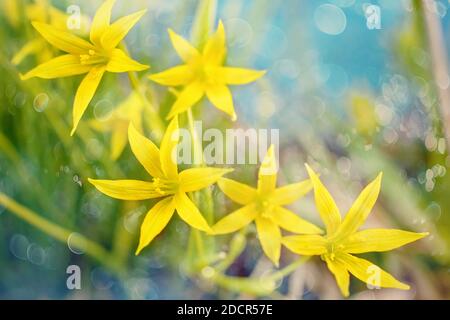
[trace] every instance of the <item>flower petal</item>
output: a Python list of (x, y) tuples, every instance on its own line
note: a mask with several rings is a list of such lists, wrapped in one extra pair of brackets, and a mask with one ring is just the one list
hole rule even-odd
[(381, 187), (381, 183), (382, 173), (380, 173), (375, 180), (368, 185), (364, 189), (360, 194), (351, 207), (340, 226), (336, 236), (340, 239), (342, 239), (350, 235), (356, 231), (365, 221), (367, 217), (372, 209), (378, 197)]
[(111, 159), (114, 161), (118, 159), (122, 153), (127, 143), (127, 135), (126, 126), (124, 131), (122, 128), (116, 128), (112, 131), (111, 142)]
[(218, 181), (218, 185), (222, 192), (235, 202), (244, 205), (246, 205), (254, 201), (257, 194), (256, 189), (249, 186), (233, 180), (226, 178), (222, 178)]
[(138, 62), (132, 59), (120, 49), (114, 49), (112, 52), (109, 60), (105, 69), (110, 72), (119, 73), (133, 71), (141, 71), (145, 70), (149, 68), (149, 66), (141, 64)]
[(281, 233), (279, 227), (269, 219), (259, 217), (255, 219), (257, 230), (258, 236), (263, 250), (267, 257), (277, 266), (279, 265), (279, 261), (281, 248)]
[(197, 49), (192, 46), (189, 42), (179, 35), (174, 32), (173, 30), (169, 29), (168, 28), (169, 35), (173, 46), (177, 53), (184, 62), (189, 62), (196, 58), (198, 58), (200, 55)]
[(150, 244), (151, 241), (166, 227), (170, 220), (173, 215), (175, 208), (172, 197), (168, 197), (160, 201), (153, 206), (147, 213), (141, 226), (140, 239), (138, 247), (136, 251), (136, 256), (140, 253), (143, 248)]
[(141, 200), (161, 197), (161, 195), (155, 192), (154, 188), (152, 183), (150, 182), (135, 180), (97, 180), (88, 178), (88, 181), (95, 186), (98, 190), (106, 195), (116, 199), (127, 200)]
[(297, 183), (291, 184), (275, 189), (270, 196), (271, 202), (275, 204), (280, 206), (292, 203), (306, 194), (312, 189), (312, 183), (309, 179)]
[(177, 154), (177, 149), (179, 138), (178, 117), (174, 117), (170, 123), (163, 137), (160, 148), (160, 161), (162, 170), (165, 176), (170, 179), (178, 179)]
[(417, 233), (394, 229), (369, 229), (354, 233), (343, 242), (345, 252), (352, 253), (378, 252), (389, 251), (420, 239), (428, 235), (428, 233)]
[(19, 65), (25, 58), (32, 54), (38, 53), (43, 51), (41, 50), (45, 50), (45, 46), (47, 46), (47, 44), (44, 39), (39, 38), (35, 39), (28, 42), (15, 54), (11, 60), (11, 63), (15, 65)]
[(31, 70), (21, 77), (22, 80), (26, 80), (33, 77), (37, 77), (47, 79), (51, 79), (70, 76), (82, 74), (89, 72), (92, 68), (92, 66), (82, 65), (78, 57), (70, 54), (66, 54), (55, 58), (47, 62), (41, 64)]
[(231, 116), (233, 122), (237, 117), (234, 108), (233, 98), (229, 89), (226, 85), (218, 84), (209, 84), (206, 88), (206, 94), (211, 103), (217, 108), (222, 111)]
[(57, 48), (68, 53), (76, 55), (85, 54), (89, 52), (89, 50), (94, 50), (95, 48), (92, 44), (68, 32), (58, 29), (51, 25), (39, 22), (33, 22), (32, 24), (35, 29), (52, 45)]
[(313, 224), (301, 218), (297, 215), (289, 210), (279, 206), (273, 207), (272, 220), (276, 223), (282, 228), (288, 231), (296, 233), (307, 234), (315, 234), (322, 233), (322, 230)]
[(218, 27), (216, 31), (208, 40), (205, 45), (203, 52), (203, 56), (206, 62), (212, 65), (217, 65), (222, 64), (224, 60), (226, 55), (226, 38), (224, 26), (221, 20), (219, 20)]
[(335, 202), (330, 194), (313, 170), (306, 163), (305, 165), (313, 185), (314, 189), (315, 198), (316, 206), (322, 220), (326, 226), (327, 234), (330, 235), (334, 234), (338, 229), (341, 222), (341, 216), (338, 208)]
[(110, 50), (116, 47), (125, 37), (133, 27), (142, 17), (148, 10), (144, 9), (135, 13), (125, 16), (119, 19), (109, 26), (106, 30), (101, 37), (101, 44), (106, 50)]
[(349, 254), (344, 253), (340, 255), (339, 254), (338, 259), (344, 263), (349, 272), (362, 281), (370, 285), (375, 287), (396, 288), (404, 290), (409, 290), (409, 286), (397, 280), (391, 275), (380, 268), (371, 262), (364, 259), (358, 258)]
[(115, 3), (115, 0), (105, 0), (96, 12), (92, 22), (90, 33), (90, 38), (91, 42), (101, 46), (101, 38), (104, 33), (108, 28), (110, 24), (112, 9)]
[(148, 139), (138, 132), (132, 123), (130, 123), (128, 131), (128, 137), (129, 141), (132, 151), (138, 160), (146, 170), (152, 177), (163, 177), (164, 175), (161, 168), (160, 159), (160, 151), (153, 142)]
[(327, 252), (327, 247), (326, 249), (327, 242), (325, 238), (319, 235), (295, 235), (291, 236), (283, 237), (282, 244), (288, 248), (291, 251), (300, 255), (321, 255)]
[(187, 110), (194, 105), (203, 97), (204, 93), (203, 86), (198, 82), (193, 82), (185, 87), (178, 96), (167, 117), (167, 119), (170, 119), (176, 115), (183, 112)]
[(179, 192), (175, 194), (174, 199), (175, 206), (178, 213), (182, 220), (184, 220), (186, 223), (195, 228), (212, 234), (212, 230), (205, 219), (200, 212), (196, 206), (189, 198), (184, 192)]
[(264, 70), (255, 70), (242, 68), (230, 67), (219, 67), (217, 70), (217, 75), (221, 82), (230, 85), (241, 85), (249, 83), (255, 81), (261, 77), (265, 75), (266, 71)]
[(159, 73), (154, 74), (149, 76), (150, 79), (162, 85), (169, 86), (175, 86), (186, 85), (191, 82), (194, 76), (192, 69), (187, 65), (179, 65)]
[(275, 189), (276, 185), (278, 166), (274, 150), (274, 145), (272, 144), (269, 148), (261, 164), (258, 174), (258, 190), (260, 194), (269, 196)]
[(257, 215), (257, 212), (253, 204), (247, 205), (238, 209), (227, 215), (216, 223), (212, 228), (214, 234), (218, 235), (219, 234), (225, 234), (234, 232), (244, 227), (253, 221)]
[(225, 174), (233, 171), (233, 169), (204, 167), (202, 168), (193, 168), (182, 171), (179, 175), (180, 183), (180, 188), (185, 192), (189, 192), (199, 190), (207, 187), (215, 183)]
[(79, 86), (75, 97), (73, 109), (73, 128), (70, 135), (73, 135), (85, 111), (93, 97), (99, 85), (105, 71), (105, 67), (93, 67), (89, 72), (82, 81)]
[(325, 259), (328, 268), (334, 276), (340, 290), (343, 295), (343, 296), (348, 297), (349, 295), (349, 288), (350, 276), (348, 271), (344, 263), (337, 259), (332, 260), (326, 256)]

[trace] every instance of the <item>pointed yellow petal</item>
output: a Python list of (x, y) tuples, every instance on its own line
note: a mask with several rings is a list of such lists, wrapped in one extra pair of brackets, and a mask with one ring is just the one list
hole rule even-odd
[(44, 46), (48, 44), (42, 39), (40, 38), (38, 39), (32, 40), (28, 42), (15, 54), (11, 60), (11, 64), (17, 65), (21, 63), (25, 58), (32, 54), (35, 54), (39, 52), (44, 49)]
[(95, 49), (93, 45), (86, 41), (68, 32), (58, 29), (51, 25), (39, 22), (33, 22), (32, 24), (37, 31), (52, 45), (61, 50), (75, 55), (86, 54), (91, 50)]
[(269, 148), (261, 164), (258, 174), (258, 190), (261, 195), (269, 196), (275, 189), (276, 185), (278, 166), (275, 154), (274, 145), (272, 144)]
[(192, 46), (189, 42), (179, 35), (170, 29), (168, 29), (169, 35), (173, 46), (177, 53), (184, 62), (189, 62), (193, 60), (194, 59), (199, 57), (199, 53), (197, 49)]
[(321, 255), (327, 252), (327, 247), (326, 249), (327, 242), (325, 238), (319, 235), (295, 235), (291, 236), (283, 237), (282, 244), (288, 248), (291, 251), (300, 255)]
[(311, 180), (314, 188), (315, 200), (317, 209), (320, 215), (322, 220), (326, 226), (327, 234), (331, 235), (335, 233), (339, 227), (341, 222), (341, 216), (338, 208), (334, 200), (328, 191), (313, 170), (306, 163), (305, 165)]
[(214, 234), (225, 234), (234, 232), (242, 228), (250, 223), (254, 220), (257, 215), (257, 212), (253, 204), (251, 204), (240, 208), (240, 209), (234, 211), (223, 218), (216, 223), (212, 228)]
[(131, 29), (142, 17), (147, 11), (146, 9), (140, 11), (121, 18), (119, 19), (108, 27), (101, 37), (101, 44), (106, 50), (110, 50), (116, 47), (125, 37)]
[(257, 195), (256, 189), (249, 186), (233, 180), (225, 178), (221, 178), (218, 182), (219, 187), (230, 199), (239, 204), (246, 205), (254, 201)]
[(167, 118), (170, 119), (176, 115), (180, 113), (184, 112), (190, 108), (198, 102), (203, 97), (204, 93), (203, 86), (198, 82), (193, 82), (185, 87), (178, 96), (176, 101), (172, 107), (170, 112)]
[(179, 65), (159, 73), (154, 74), (149, 76), (150, 79), (162, 85), (169, 86), (175, 86), (186, 85), (192, 81), (194, 77), (194, 74), (191, 68), (187, 65)]
[(392, 250), (402, 246), (420, 239), (428, 235), (428, 233), (417, 233), (394, 229), (370, 229), (366, 230), (360, 231), (349, 236), (343, 243), (345, 252), (352, 253), (379, 252)]
[(291, 232), (305, 234), (315, 234), (322, 233), (322, 230), (313, 224), (301, 218), (297, 215), (289, 210), (279, 206), (273, 207), (273, 221), (278, 224), (282, 228)]
[(143, 181), (135, 180), (95, 180), (89, 178), (88, 181), (92, 184), (101, 192), (111, 197), (116, 199), (127, 200), (141, 200), (155, 198), (161, 197), (159, 193), (155, 193), (154, 188), (152, 183)]
[(114, 161), (118, 159), (122, 153), (127, 143), (127, 133), (126, 129), (124, 130), (119, 129), (121, 128), (117, 128), (112, 132), (111, 141), (111, 159)]
[(114, 49), (111, 54), (109, 61), (105, 69), (110, 72), (119, 73), (133, 71), (141, 71), (145, 70), (149, 68), (149, 66), (141, 64), (138, 62), (132, 59), (120, 49)]
[(232, 67), (219, 67), (217, 71), (217, 75), (219, 80), (224, 83), (230, 85), (241, 85), (249, 83), (255, 81), (264, 75), (265, 75), (266, 71), (253, 70), (249, 69)]
[(98, 45), (101, 45), (101, 38), (104, 33), (108, 28), (110, 24), (112, 9), (115, 3), (115, 0), (105, 0), (102, 4), (97, 11), (92, 22), (90, 33), (90, 41)]
[(143, 248), (150, 244), (150, 243), (166, 226), (169, 222), (173, 214), (175, 209), (172, 197), (168, 197), (160, 201), (151, 208), (146, 215), (142, 224), (141, 227), (140, 239), (138, 247), (136, 251), (136, 256), (140, 253)]
[(373, 182), (372, 182), (363, 190), (355, 201), (345, 217), (338, 231), (337, 236), (341, 239), (346, 237), (350, 235), (356, 231), (365, 221), (367, 217), (372, 209), (378, 197), (381, 186), (381, 182), (382, 174), (381, 172)]
[(220, 20), (216, 31), (208, 40), (204, 47), (203, 56), (206, 62), (213, 65), (217, 65), (222, 64), (224, 60), (226, 55), (226, 39), (225, 30), (222, 21)]
[(271, 202), (275, 204), (280, 206), (292, 203), (298, 199), (302, 197), (312, 189), (312, 183), (310, 179), (303, 181), (297, 183), (291, 184), (275, 189), (270, 196)]
[(207, 187), (217, 182), (223, 175), (233, 171), (233, 169), (219, 168), (206, 167), (202, 168), (193, 168), (182, 171), (179, 175), (180, 182), (180, 186), (181, 190), (185, 192), (189, 192), (199, 190)]
[(163, 137), (160, 148), (160, 160), (162, 170), (165, 176), (170, 179), (178, 179), (177, 154), (177, 149), (179, 138), (178, 117), (174, 117), (170, 123)]
[(89, 72), (82, 81), (78, 88), (75, 98), (74, 102), (73, 113), (73, 128), (70, 135), (73, 135), (85, 111), (93, 97), (99, 85), (105, 71), (105, 67), (93, 67)]
[(331, 260), (330, 258), (326, 257), (325, 256), (325, 260), (328, 268), (334, 276), (338, 285), (339, 288), (344, 297), (348, 297), (349, 295), (349, 287), (350, 277), (347, 269), (344, 263), (337, 259)]
[(212, 230), (198, 209), (195, 205), (184, 192), (178, 192), (174, 197), (174, 202), (177, 212), (183, 221), (184, 221), (188, 224), (194, 228), (210, 233), (212, 233)]
[(370, 285), (375, 287), (396, 288), (404, 290), (409, 290), (409, 286), (397, 280), (391, 275), (369, 261), (344, 253), (344, 254), (339, 255), (339, 260), (343, 262), (350, 273), (351, 273), (360, 280)]
[(132, 151), (138, 160), (146, 170), (152, 177), (163, 177), (164, 175), (161, 168), (160, 159), (160, 152), (154, 143), (139, 133), (136, 129), (133, 124), (130, 123), (128, 131), (128, 137), (129, 141)]
[(71, 54), (67, 54), (55, 58), (49, 61), (39, 65), (25, 74), (20, 79), (25, 80), (36, 77), (47, 79), (51, 79), (70, 76), (82, 74), (89, 72), (92, 66), (88, 66), (80, 64), (79, 58)]
[(279, 265), (279, 261), (281, 248), (281, 233), (279, 227), (269, 219), (261, 217), (257, 217), (255, 220), (257, 229), (258, 236), (263, 250), (267, 257), (277, 266)]
[(209, 84), (206, 88), (206, 94), (211, 103), (217, 108), (227, 114), (231, 117), (234, 122), (237, 117), (234, 108), (233, 98), (229, 89), (226, 85), (216, 84)]

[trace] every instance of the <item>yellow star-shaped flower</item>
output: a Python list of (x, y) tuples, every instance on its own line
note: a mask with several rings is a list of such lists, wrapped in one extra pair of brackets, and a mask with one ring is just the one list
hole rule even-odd
[(225, 178), (220, 179), (218, 183), (219, 187), (229, 198), (238, 203), (243, 205), (243, 207), (229, 214), (219, 221), (212, 227), (214, 234), (224, 234), (236, 231), (247, 225), (253, 221), (255, 221), (260, 242), (264, 252), (277, 267), (279, 263), (281, 244), (281, 234), (280, 227), (288, 231), (296, 233), (313, 234), (322, 233), (321, 229), (303, 219), (283, 206), (293, 202), (311, 190), (312, 186), (309, 180), (287, 185), (276, 189), (277, 171), (277, 165), (274, 153), (274, 146), (271, 145), (264, 159), (259, 171), (257, 188), (256, 189), (247, 185)]
[(129, 132), (129, 142), (133, 153), (149, 174), (153, 177), (153, 181), (125, 180), (89, 180), (99, 191), (113, 198), (125, 200), (142, 200), (156, 198), (163, 198), (152, 207), (146, 215), (141, 227), (140, 241), (136, 253), (137, 254), (153, 240), (164, 228), (168, 223), (176, 210), (181, 219), (194, 228), (210, 233), (212, 230), (196, 206), (189, 198), (187, 193), (205, 188), (213, 184), (223, 175), (233, 170), (227, 169), (207, 167), (187, 169), (178, 173), (178, 168), (175, 156), (179, 139), (178, 121), (176, 116), (170, 123), (162, 141), (160, 150), (149, 140), (143, 136), (130, 123)]
[(209, 100), (215, 107), (231, 116), (235, 121), (236, 117), (232, 95), (227, 85), (240, 85), (252, 82), (264, 75), (266, 71), (259, 71), (247, 69), (223, 66), (226, 54), (226, 38), (223, 24), (220, 20), (217, 30), (206, 42), (202, 52), (198, 50), (187, 41), (170, 29), (168, 30), (171, 41), (177, 53), (185, 64), (174, 67), (160, 73), (151, 75), (150, 79), (160, 84), (167, 86), (184, 86), (177, 98), (168, 116), (169, 119), (178, 114), (187, 110), (196, 104), (206, 94)]
[(299, 235), (283, 237), (282, 242), (289, 250), (301, 255), (320, 255), (334, 276), (343, 295), (347, 297), (349, 293), (349, 272), (362, 281), (377, 287), (395, 288), (408, 290), (409, 286), (397, 280), (391, 275), (369, 261), (354, 256), (353, 254), (389, 251), (424, 237), (429, 233), (417, 233), (393, 229), (370, 229), (358, 231), (359, 227), (364, 223), (375, 203), (380, 192), (382, 173), (363, 190), (351, 207), (343, 221), (341, 221), (341, 215), (332, 197), (313, 170), (307, 164), (306, 167), (313, 184), (317, 209), (326, 227), (327, 234), (323, 236), (319, 235)]
[[(35, 0), (34, 2), (26, 5), (25, 8), (25, 17), (30, 20), (49, 24), (57, 28), (68, 31), (68, 22), (70, 18), (66, 13), (56, 8), (47, 0)], [(26, 43), (13, 57), (11, 61), (14, 65), (18, 65), (30, 55), (36, 55), (38, 61), (41, 62), (47, 61), (54, 57), (53, 51), (50, 45), (42, 38), (38, 37)], [(87, 17), (82, 15), (79, 17), (80, 21), (80, 28), (73, 30), (76, 34), (81, 36), (85, 34), (89, 22)], [(17, 0), (12, 0), (11, 2), (18, 6)], [(21, 19), (20, 14), (18, 17), (12, 20)], [(8, 2), (5, 3), (8, 7)]]
[(83, 74), (88, 73), (79, 86), (75, 97), (73, 109), (73, 128), (70, 135), (73, 135), (83, 114), (91, 101), (98, 87), (103, 76), (106, 71), (116, 73), (145, 70), (149, 68), (131, 59), (123, 50), (116, 48), (130, 30), (145, 13), (146, 9), (121, 18), (110, 24), (111, 13), (115, 0), (106, 0), (97, 11), (92, 23), (89, 42), (75, 35), (48, 24), (37, 22), (32, 23), (35, 28), (50, 44), (67, 53), (38, 66), (22, 76), (23, 80), (35, 77), (50, 79)]

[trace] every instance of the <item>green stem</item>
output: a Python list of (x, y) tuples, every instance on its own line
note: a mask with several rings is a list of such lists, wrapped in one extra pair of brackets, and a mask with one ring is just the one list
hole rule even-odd
[(296, 270), (297, 268), (307, 262), (311, 257), (309, 256), (304, 256), (288, 265), (282, 269), (269, 276), (270, 279), (276, 281), (281, 279), (285, 277)]
[(188, 124), (190, 133), (192, 138), (193, 148), (194, 163), (197, 164), (197, 160), (199, 162), (198, 165), (201, 166), (204, 164), (203, 153), (201, 143), (198, 136), (194, 126), (194, 119), (193, 114), (191, 109), (190, 107), (187, 111)]
[(243, 251), (245, 248), (246, 243), (246, 239), (247, 227), (245, 227), (238, 233), (234, 235), (230, 243), (230, 248), (226, 257), (220, 262), (216, 265), (215, 269), (219, 272), (225, 272), (228, 268), (236, 259)]
[(300, 266), (304, 264), (311, 257), (303, 257), (292, 263), (280, 270), (270, 275), (260, 278), (236, 277), (226, 275), (220, 272), (216, 268), (215, 271), (216, 271), (210, 279), (219, 286), (223, 288), (234, 292), (251, 294), (257, 296), (270, 296), (276, 288), (276, 282), (285, 277), (294, 271)]
[(128, 72), (129, 79), (132, 87), (136, 93), (138, 93), (143, 103), (148, 111), (148, 115), (150, 118), (150, 122), (152, 126), (152, 133), (155, 139), (160, 140), (162, 139), (164, 128), (165, 127), (162, 121), (154, 107), (147, 97), (146, 93), (137, 76), (135, 72)]
[(66, 243), (71, 236), (71, 246), (84, 252), (109, 268), (113, 271), (119, 274), (123, 274), (123, 268), (114, 261), (109, 254), (103, 247), (96, 243), (79, 234), (73, 237), (74, 232), (66, 229), (47, 220), (31, 210), (21, 205), (6, 195), (0, 192), (0, 204), (16, 216), (21, 219), (59, 241), (65, 243)]
[[(194, 163), (200, 166), (204, 166), (203, 151), (201, 141), (197, 134), (195, 130), (194, 123), (194, 119), (191, 108), (186, 111), (187, 114), (189, 131), (191, 135), (194, 159)], [(197, 197), (192, 196), (193, 201), (199, 205), (201, 205), (204, 200), (204, 205), (200, 207), (207, 210), (200, 210), (205, 214), (205, 218), (209, 223), (213, 223), (213, 207), (212, 196), (211, 191), (207, 188), (206, 188), (198, 192)], [(203, 235), (197, 230), (192, 230), (191, 235), (194, 237), (195, 243), (203, 265), (207, 265), (209, 259), (212, 255), (212, 253), (214, 246), (212, 242), (210, 247), (208, 248), (212, 250), (207, 250), (205, 246), (207, 242)]]
[[(131, 86), (136, 93), (138, 93), (143, 103), (148, 111), (148, 114), (150, 118), (150, 122), (152, 126), (152, 133), (155, 139), (160, 140), (163, 135), (165, 126), (157, 111), (154, 107), (154, 104), (148, 99), (147, 94), (136, 73), (137, 72), (130, 71), (128, 74)], [(125, 43), (122, 42), (119, 47), (129, 55), (129, 51)]]

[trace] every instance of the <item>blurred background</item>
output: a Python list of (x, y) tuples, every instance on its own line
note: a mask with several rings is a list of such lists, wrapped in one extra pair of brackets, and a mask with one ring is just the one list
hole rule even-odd
[[(380, 171), (384, 172), (381, 195), (365, 227), (380, 227), (431, 232), (427, 238), (388, 253), (362, 255), (411, 285), (411, 290), (368, 290), (364, 283), (351, 279), (351, 299), (448, 299), (450, 295), (450, 191), (449, 158), (450, 103), (448, 67), (450, 26), (449, 1), (332, 0), (326, 1), (286, 0), (218, 0), (216, 21), (222, 18), (227, 33), (229, 65), (269, 70), (267, 75), (256, 83), (232, 88), (239, 120), (234, 123), (206, 103), (193, 109), (196, 117), (204, 119), (204, 128), (280, 128), (280, 185), (306, 178), (303, 162), (314, 165), (344, 213), (362, 189)], [(134, 96), (127, 75), (106, 75), (74, 137), (69, 137), (73, 98), (81, 78), (19, 80), (19, 74), (58, 54), (33, 29), (30, 22), (36, 20), (65, 27), (66, 14), (80, 11), (82, 24), (77, 33), (83, 37), (100, 0), (0, 0), (0, 141), (0, 299), (150, 299), (251, 298), (326, 299), (341, 298), (334, 279), (320, 259), (312, 259), (276, 284), (276, 291), (256, 292), (248, 289), (273, 269), (263, 255), (252, 225), (243, 233), (208, 240), (211, 265), (219, 263), (224, 277), (211, 277), (211, 267), (194, 270), (196, 257), (188, 227), (176, 217), (167, 228), (138, 258), (134, 256), (141, 219), (153, 203), (116, 201), (98, 192), (87, 181), (87, 177), (148, 179), (127, 145), (120, 151), (111, 148), (112, 130), (126, 130), (128, 113), (142, 112), (145, 133), (157, 139), (148, 110)], [(189, 39), (199, 1), (175, 0), (118, 0), (114, 10), (114, 18), (145, 8), (149, 11), (124, 41), (135, 59), (152, 67), (150, 72), (157, 72), (179, 63), (166, 31), (168, 26)], [(173, 102), (173, 94), (145, 79), (146, 72), (137, 75), (145, 93), (163, 120)], [(321, 226), (311, 194), (290, 206), (295, 211)], [(237, 207), (213, 186), (214, 221)], [(254, 185), (257, 166), (236, 166), (232, 178)], [(81, 290), (68, 290), (66, 283), (69, 265), (79, 266), (81, 273)], [(281, 266), (296, 259), (283, 249)], [(223, 259), (231, 250), (236, 257), (230, 261)]]

